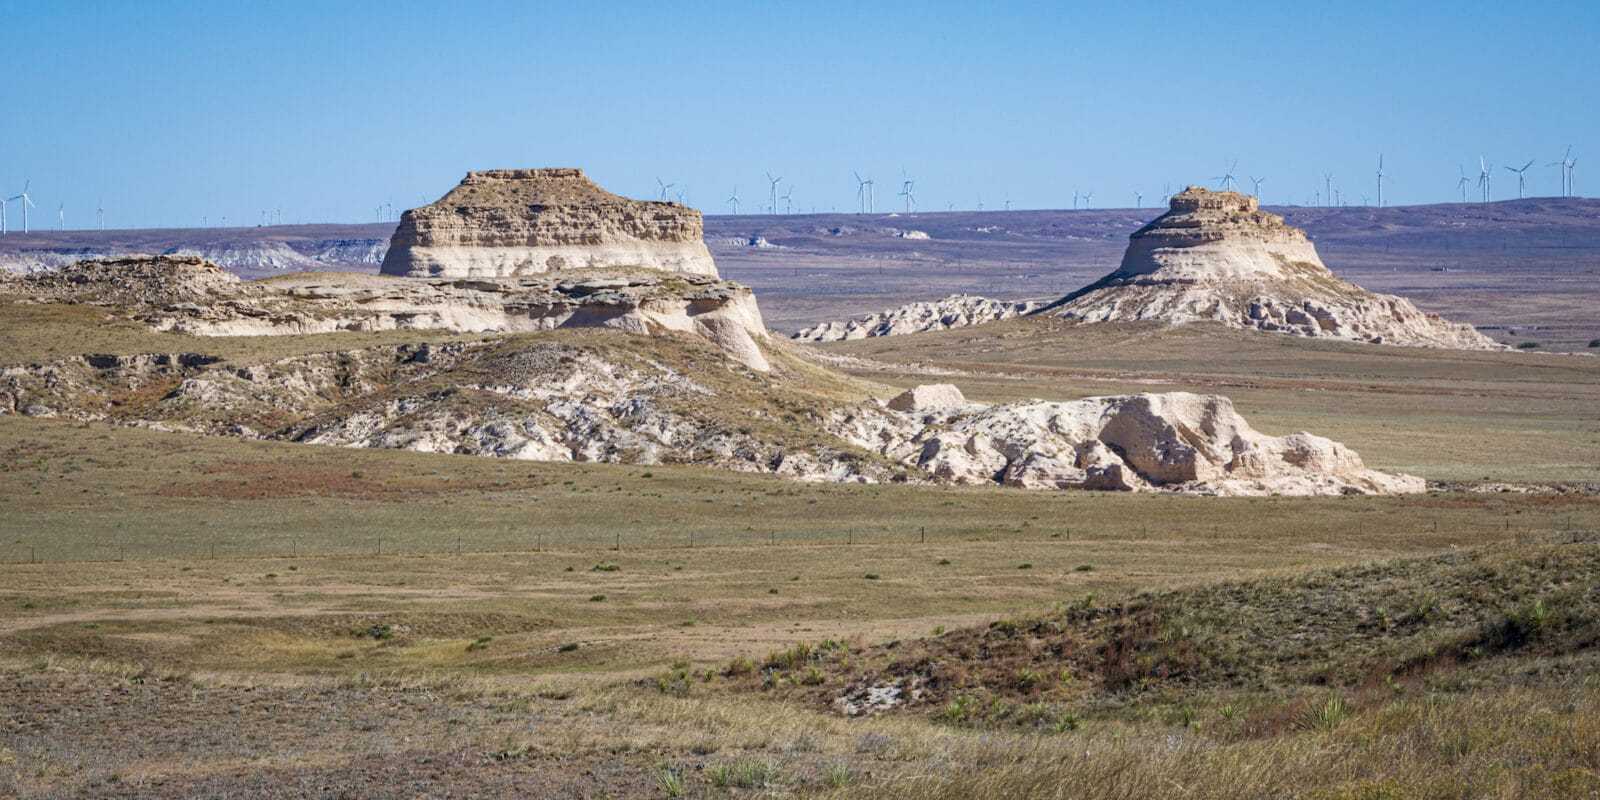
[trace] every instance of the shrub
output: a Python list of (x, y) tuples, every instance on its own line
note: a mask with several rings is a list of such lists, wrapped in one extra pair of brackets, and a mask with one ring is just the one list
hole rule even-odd
[(576, 651), (580, 647), (579, 643), (573, 642), (565, 643), (559, 646), (558, 651), (563, 653)]
[(590, 602), (602, 602), (606, 600), (606, 594), (593, 594), (589, 599)]
[(718, 764), (707, 767), (705, 773), (718, 788), (758, 788), (777, 781), (780, 771), (777, 761), (763, 758), (739, 761), (731, 764)]
[(864, 577), (868, 580), (878, 580), (880, 577), (878, 573), (866, 573)]
[(1519, 349), (1537, 349), (1541, 347), (1540, 343), (1535, 341), (1519, 343), (1516, 347)]
[(683, 796), (685, 789), (685, 777), (679, 768), (669, 765), (662, 765), (655, 768), (653, 772), (657, 788), (663, 792), (666, 796), (674, 798)]
[(493, 637), (489, 636), (483, 636), (468, 644), (466, 648), (466, 652), (471, 652), (486, 649), (491, 641)]
[(1596, 338), (1598, 339), (1593, 339), (1588, 342), (1587, 347), (1592, 348), (1600, 348), (1600, 338)]
[(736, 657), (730, 661), (724, 671), (725, 675), (731, 677), (749, 675), (755, 672), (756, 666), (755, 662), (748, 658), (744, 657)]
[(613, 563), (601, 563), (592, 568), (592, 571), (601, 572), (616, 572), (620, 571), (620, 566)]
[(1074, 567), (1074, 571), (1079, 572), (1089, 572), (1094, 570), (1096, 568), (1091, 564), (1080, 564)]
[(938, 565), (943, 566), (949, 565), (953, 562), (946, 558), (939, 559)]

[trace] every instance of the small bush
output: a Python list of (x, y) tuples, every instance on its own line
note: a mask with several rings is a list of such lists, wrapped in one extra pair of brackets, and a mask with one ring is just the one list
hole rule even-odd
[(563, 653), (572, 652), (578, 650), (580, 646), (579, 643), (573, 642), (565, 643), (559, 646), (558, 651)]
[(1080, 564), (1074, 567), (1074, 572), (1089, 572), (1094, 570), (1096, 568), (1091, 564)]
[(1520, 343), (1515, 346), (1519, 349), (1537, 349), (1541, 347), (1541, 343), (1534, 341)]
[(1598, 339), (1593, 339), (1588, 342), (1587, 347), (1592, 348), (1600, 348), (1600, 338), (1596, 338)]
[(678, 768), (670, 765), (660, 765), (653, 771), (656, 787), (668, 797), (675, 798), (683, 796), (685, 789), (685, 778), (682, 771)]
[(752, 759), (727, 764), (717, 764), (706, 767), (705, 774), (717, 788), (759, 788), (777, 781), (780, 771), (777, 762), (771, 759)]
[(878, 580), (881, 576), (877, 573), (866, 573), (864, 577), (868, 580)]
[(485, 649), (487, 648), (493, 637), (489, 636), (483, 636), (468, 644), (466, 648), (467, 653)]
[(945, 558), (939, 559), (938, 565), (942, 566), (946, 566), (952, 563), (949, 559)]
[(724, 675), (730, 677), (743, 676), (753, 674), (756, 668), (755, 662), (749, 658), (741, 657), (736, 657), (729, 662), (724, 671)]
[(593, 594), (589, 599), (590, 602), (602, 602), (606, 600), (606, 594)]
[(600, 572), (616, 572), (620, 571), (620, 566), (613, 563), (601, 563), (593, 567), (591, 571)]
[(1033, 564), (1030, 562), (1024, 562), (1017, 567), (1017, 569), (1022, 570), (1027, 570), (1033, 568)]

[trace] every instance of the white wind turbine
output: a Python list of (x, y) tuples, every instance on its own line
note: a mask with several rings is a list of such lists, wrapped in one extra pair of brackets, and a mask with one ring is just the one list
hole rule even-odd
[(853, 173), (858, 182), (858, 200), (860, 203), (861, 213), (873, 213), (873, 200), (872, 191), (874, 183), (873, 179), (862, 179), (859, 173)]
[(1260, 185), (1264, 182), (1265, 178), (1257, 178), (1253, 177), (1248, 178), (1253, 182), (1253, 193), (1258, 199), (1260, 196)]
[(1529, 160), (1522, 168), (1504, 167), (1504, 168), (1517, 174), (1518, 176), (1518, 199), (1523, 199), (1525, 191), (1525, 171), (1532, 166), (1535, 160)]
[(1222, 189), (1226, 191), (1234, 190), (1236, 181), (1233, 172), (1237, 165), (1237, 160), (1235, 160), (1223, 176), (1215, 176), (1212, 180), (1217, 180), (1221, 182)]
[(1562, 197), (1573, 197), (1572, 174), (1576, 161), (1570, 157), (1572, 148), (1570, 144), (1561, 161), (1551, 163), (1546, 166), (1556, 166), (1560, 169), (1562, 181)]
[(1073, 209), (1077, 211), (1081, 197), (1081, 194), (1075, 189), (1073, 199)]
[(733, 193), (727, 201), (731, 206), (733, 215), (737, 215), (740, 201), (737, 192), (737, 186), (735, 185)]
[(103, 197), (97, 204), (98, 226), (100, 231), (104, 231), (104, 224), (105, 210), (103, 207)]
[(660, 200), (665, 202), (668, 198), (668, 190), (676, 185), (672, 183), (665, 183), (658, 177), (656, 177), (657, 182), (660, 187)]
[(1136, 209), (1142, 208), (1142, 200), (1143, 196), (1142, 192), (1135, 191), (1136, 201)]
[(1492, 166), (1485, 163), (1484, 159), (1480, 155), (1480, 174), (1478, 182), (1482, 192), (1482, 201), (1487, 204), (1490, 200), (1492, 184)]
[(792, 184), (781, 198), (785, 203), (785, 214), (787, 215), (792, 214), (792, 195), (794, 188)]
[(64, 231), (64, 200), (58, 207), (58, 230)]
[(9, 201), (9, 198), (0, 197), (0, 235), (7, 233), (6, 222), (6, 206)]
[(1383, 188), (1384, 169), (1383, 166), (1383, 156), (1381, 153), (1376, 174), (1377, 180), (1377, 188), (1378, 208), (1384, 207)]
[[(1092, 192), (1083, 195), (1084, 205), (1085, 210), (1088, 210), (1090, 207), (1090, 201), (1092, 198)], [(1009, 200), (1008, 202), (1008, 211), (1009, 209)]]
[(771, 215), (776, 215), (778, 195), (776, 190), (777, 186), (783, 177), (774, 178), (769, 171), (766, 175), (769, 181), (769, 207)]
[(902, 189), (899, 195), (905, 197), (905, 207), (906, 213), (910, 213), (914, 206), (914, 180), (908, 179), (903, 170), (903, 178)]
[(1330, 204), (1334, 204), (1334, 196), (1332, 184), (1332, 179), (1333, 177), (1331, 173), (1325, 173), (1325, 185), (1326, 189), (1325, 200)]
[(1458, 188), (1461, 194), (1461, 203), (1467, 203), (1467, 189), (1471, 181), (1464, 175), (1464, 167), (1458, 166), (1458, 172), (1461, 174), (1458, 182)]
[(23, 232), (26, 234), (29, 230), (29, 216), (28, 209), (36, 206), (35, 205), (26, 191), (31, 184), (31, 180), (26, 181), (23, 189), (19, 194), (7, 199), (12, 201), (21, 199), (23, 202), (24, 228)]

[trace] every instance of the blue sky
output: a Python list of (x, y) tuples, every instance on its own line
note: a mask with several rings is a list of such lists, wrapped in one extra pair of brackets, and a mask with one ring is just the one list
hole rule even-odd
[(876, 178), (879, 210), (897, 206), (902, 166), (915, 180), (919, 208), (973, 207), (1068, 208), (1074, 191), (1092, 192), (1095, 207), (1132, 206), (1138, 190), (1149, 206), (1170, 185), (1207, 181), (1238, 159), (1237, 176), (1262, 176), (1265, 201), (1309, 203), (1331, 171), (1345, 201), (1375, 200), (1376, 157), (1385, 153), (1390, 204), (1451, 201), (1460, 165), (1475, 179), (1479, 153), (1495, 164), (1494, 197), (1515, 198), (1516, 178), (1499, 166), (1537, 160), (1527, 177), (1531, 196), (1560, 193), (1555, 162), (1570, 143), (1578, 160), (1577, 191), (1585, 195), (1587, 159), (1600, 156), (1600, 4), (1431, 2), (1095, 3), (557, 3), (69, 2), (0, 0), (0, 192), (10, 197), (30, 178), (38, 216), (54, 228), (57, 204), (65, 202), (69, 227), (90, 227), (101, 197), (112, 227), (258, 223), (261, 209), (282, 210), (284, 222), (370, 222), (379, 203), (408, 207), (437, 198), (471, 168), (580, 166), (612, 192), (654, 198), (657, 176), (686, 190), (688, 204), (719, 214), (736, 184), (746, 212), (766, 203), (765, 171), (784, 177), (798, 211), (856, 208), (853, 170)]

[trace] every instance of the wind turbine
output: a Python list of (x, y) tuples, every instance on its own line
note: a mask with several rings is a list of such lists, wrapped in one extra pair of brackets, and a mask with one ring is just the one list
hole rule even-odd
[[(1090, 201), (1092, 197), (1092, 192), (1086, 193), (1083, 197), (1085, 210), (1088, 210), (1090, 207)], [(1007, 208), (1009, 211), (1009, 200), (1007, 204)]]
[(64, 200), (58, 207), (58, 215), (59, 225), (58, 230), (64, 231)]
[(24, 226), (24, 234), (28, 233), (29, 229), (29, 216), (28, 209), (32, 207), (36, 207), (27, 193), (27, 189), (31, 184), (31, 179), (25, 182), (23, 189), (20, 194), (7, 199), (15, 201), (19, 199), (23, 201)]
[(1534, 160), (1530, 160), (1521, 168), (1503, 167), (1508, 170), (1518, 174), (1518, 199), (1524, 199), (1525, 183), (1525, 171), (1534, 164)]
[(1075, 190), (1073, 200), (1073, 208), (1075, 211), (1078, 207), (1081, 196), (1079, 192)]
[(104, 224), (105, 210), (103, 207), (103, 197), (97, 204), (97, 213), (99, 221), (98, 224), (99, 230), (104, 231)]
[(873, 179), (862, 179), (859, 173), (853, 173), (858, 181), (858, 200), (861, 204), (861, 213), (873, 213), (873, 200), (872, 191), (874, 183)]
[(1223, 191), (1230, 191), (1234, 189), (1236, 181), (1232, 173), (1238, 164), (1236, 159), (1223, 176), (1217, 176), (1212, 179), (1221, 181)]
[(785, 215), (792, 214), (792, 193), (794, 188), (791, 184), (786, 193), (781, 198), (785, 203)]
[(686, 194), (686, 190), (679, 190), (676, 194), (676, 202), (680, 205), (686, 205), (685, 198)]
[(1569, 145), (1566, 152), (1561, 161), (1551, 163), (1546, 166), (1557, 166), (1560, 168), (1562, 181), (1562, 197), (1569, 197), (1573, 195), (1572, 179), (1572, 173), (1575, 162), (1571, 157), (1571, 153), (1572, 147)]
[(1458, 171), (1460, 175), (1458, 184), (1458, 188), (1461, 194), (1461, 203), (1467, 203), (1467, 188), (1471, 181), (1464, 175), (1464, 167), (1458, 166)]
[(770, 172), (766, 173), (769, 183), (769, 189), (770, 197), (769, 202), (770, 214), (776, 215), (778, 195), (776, 191), (776, 187), (783, 177), (773, 178)]
[(1136, 201), (1136, 209), (1142, 208), (1142, 199), (1143, 195), (1141, 192), (1135, 191)]
[(977, 197), (976, 210), (981, 212), (985, 208), (981, 198), (981, 192)]
[(1259, 188), (1266, 178), (1257, 178), (1253, 177), (1248, 178), (1253, 182), (1253, 193), (1256, 197), (1260, 198), (1260, 192)]
[(1332, 204), (1334, 197), (1332, 185), (1332, 179), (1333, 177), (1331, 173), (1325, 173), (1325, 179), (1326, 193), (1325, 198), (1328, 203)]
[(733, 215), (738, 215), (739, 199), (737, 192), (737, 186), (735, 185), (732, 196), (725, 202), (731, 203)]
[(1480, 175), (1478, 183), (1482, 191), (1483, 202), (1487, 203), (1490, 199), (1492, 179), (1492, 167), (1486, 164), (1483, 158), (1480, 155)]
[(668, 198), (668, 189), (674, 187), (676, 184), (668, 183), (664, 183), (659, 177), (655, 177), (660, 187), (660, 200), (665, 202)]
[(1383, 192), (1383, 180), (1384, 176), (1383, 161), (1383, 156), (1381, 153), (1378, 168), (1376, 173), (1377, 179), (1377, 187), (1378, 207), (1381, 208), (1384, 206)]
[(1171, 199), (1170, 183), (1163, 183), (1163, 189), (1162, 204), (1167, 205)]
[(0, 235), (7, 233), (6, 222), (6, 206), (9, 201), (9, 198), (0, 197)]
[(906, 198), (905, 203), (905, 207), (906, 213), (910, 213), (914, 205), (914, 196), (913, 192), (914, 186), (914, 180), (910, 179), (903, 170), (903, 177), (902, 190), (899, 194)]

